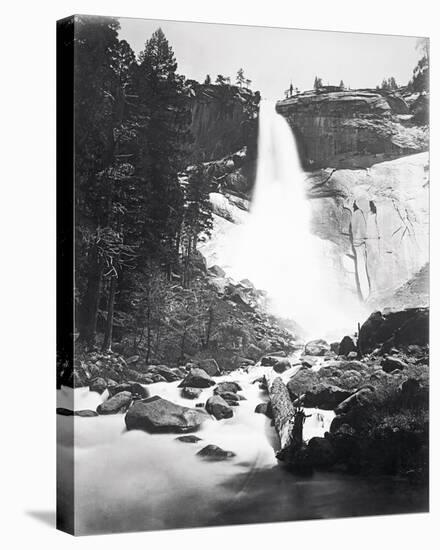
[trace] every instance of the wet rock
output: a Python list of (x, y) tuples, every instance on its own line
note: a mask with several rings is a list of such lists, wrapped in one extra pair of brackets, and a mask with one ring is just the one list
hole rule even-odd
[(191, 387), (204, 388), (209, 387), (215, 385), (215, 381), (203, 370), (199, 368), (191, 368), (190, 371), (180, 384), (179, 387)]
[(358, 355), (357, 352), (353, 351), (352, 351), (348, 353), (347, 356), (348, 359), (356, 359)]
[(220, 382), (214, 390), (214, 394), (217, 394), (227, 392), (233, 392), (235, 393), (239, 391), (242, 391), (242, 387), (236, 382), (232, 381), (223, 381), (225, 382)]
[(269, 418), (269, 419), (273, 419), (273, 414), (271, 405), (270, 401), (266, 403), (259, 403), (256, 407), (254, 412), (259, 414), (263, 414)]
[(319, 356), (323, 356), (330, 351), (330, 346), (325, 340), (321, 339), (317, 339), (312, 341), (311, 341), (306, 344), (304, 350), (304, 355)]
[(129, 381), (129, 382), (118, 384), (108, 389), (110, 397), (122, 392), (130, 392), (133, 397), (141, 398), (145, 398), (149, 397), (149, 393), (148, 389), (144, 387), (138, 382), (133, 381)]
[(357, 407), (362, 407), (369, 404), (373, 401), (374, 397), (374, 390), (371, 388), (363, 388), (358, 391), (343, 401), (336, 407), (335, 411), (336, 415), (346, 414), (352, 410)]
[(85, 410), (81, 410), (75, 411), (74, 415), (79, 417), (83, 417), (85, 418), (90, 417), (94, 417), (98, 416), (98, 413), (97, 412), (92, 410), (84, 409)]
[(339, 355), (339, 342), (334, 342), (330, 343), (330, 349), (335, 355)]
[(321, 383), (306, 391), (301, 400), (304, 407), (316, 407), (325, 410), (332, 410), (352, 395), (353, 392), (343, 389), (337, 386), (331, 385), (325, 383)]
[(145, 373), (139, 373), (136, 378), (136, 381), (142, 384), (148, 385), (153, 383), (153, 381), (152, 377)]
[(292, 401), (296, 400), (299, 397), (309, 390), (319, 382), (318, 374), (314, 371), (307, 368), (302, 367), (293, 375), (287, 383), (287, 388)]
[(357, 338), (353, 336), (347, 336), (349, 335), (345, 336), (344, 336), (339, 344), (338, 355), (348, 356), (349, 353), (354, 352), (356, 353), (355, 358), (357, 357)]
[(138, 363), (137, 362), (139, 361), (140, 357), (139, 355), (134, 355), (125, 360), (127, 365)]
[(168, 380), (162, 375), (158, 373), (153, 373), (152, 375), (151, 373), (151, 378), (153, 382), (153, 383), (164, 382), (168, 382)]
[(100, 394), (102, 394), (107, 388), (107, 383), (105, 379), (100, 377), (98, 377), (91, 382), (89, 388), (90, 386), (90, 391), (96, 392)]
[(220, 374), (220, 369), (215, 359), (211, 358), (212, 359), (206, 359), (198, 361), (198, 368), (202, 369), (203, 370), (210, 376), (216, 376)]
[(273, 366), (273, 370), (278, 373), (282, 373), (287, 370), (291, 367), (291, 365), (288, 359), (282, 358)]
[(128, 430), (137, 429), (146, 431), (152, 433), (169, 432), (174, 433), (183, 433), (197, 430), (207, 417), (206, 413), (190, 408), (181, 406), (157, 396), (137, 402), (129, 409), (125, 417), (126, 426)]
[(221, 448), (215, 445), (208, 445), (200, 450), (197, 455), (207, 460), (214, 461), (219, 461), (226, 460), (235, 456), (235, 453), (221, 449)]
[(391, 373), (396, 370), (400, 371), (407, 367), (407, 364), (399, 358), (389, 356), (384, 358), (381, 362), (382, 369), (387, 373)]
[(194, 435), (184, 435), (176, 438), (176, 441), (179, 441), (185, 443), (191, 443), (193, 444), (203, 440), (202, 439)]
[(72, 410), (65, 408), (61, 407), (57, 407), (56, 412), (56, 414), (64, 416), (73, 416), (74, 412)]
[(233, 411), (230, 405), (219, 395), (214, 395), (207, 400), (206, 407), (207, 412), (212, 415), (218, 420), (227, 418), (231, 418), (233, 415)]
[(165, 380), (159, 380), (162, 381), (173, 382), (181, 379), (182, 377), (176, 370), (169, 367), (165, 365), (157, 365), (152, 367), (148, 370), (147, 374), (151, 375), (151, 376), (156, 383), (157, 379), (157, 375), (161, 376)]
[(114, 414), (125, 411), (129, 406), (132, 400), (132, 396), (131, 392), (127, 391), (123, 391), (118, 393), (97, 407), (97, 413), (100, 415)]
[(301, 364), (302, 366), (307, 368), (311, 368), (317, 364), (317, 359), (312, 357), (313, 356), (302, 356), (301, 359)]
[(182, 396), (188, 399), (195, 399), (199, 397), (202, 392), (202, 388), (184, 387), (182, 391)]

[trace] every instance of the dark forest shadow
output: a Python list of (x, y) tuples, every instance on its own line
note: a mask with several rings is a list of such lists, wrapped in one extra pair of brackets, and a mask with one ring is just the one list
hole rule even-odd
[(27, 516), (31, 517), (48, 526), (55, 528), (56, 526), (56, 514), (55, 510), (29, 510), (25, 512)]

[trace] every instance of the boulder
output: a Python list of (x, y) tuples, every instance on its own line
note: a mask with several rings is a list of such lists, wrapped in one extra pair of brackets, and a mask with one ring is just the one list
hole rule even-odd
[(221, 267), (217, 265), (213, 265), (208, 269), (208, 273), (213, 276), (218, 277), (224, 278), (226, 277), (226, 273), (225, 272)]
[(256, 407), (254, 412), (259, 414), (263, 414), (269, 418), (269, 419), (273, 419), (273, 414), (270, 401), (266, 403), (259, 403)]
[(138, 382), (133, 381), (129, 381), (124, 383), (118, 384), (109, 388), (108, 389), (110, 397), (122, 392), (130, 392), (133, 397), (141, 398), (145, 398), (149, 397), (149, 391), (142, 385)]
[(184, 387), (182, 391), (182, 396), (188, 399), (195, 399), (199, 397), (202, 392), (202, 388)]
[(357, 356), (357, 338), (353, 336), (344, 336), (339, 344), (338, 353), (338, 355), (348, 356), (349, 353), (354, 352), (356, 353), (356, 354), (355, 358)]
[(214, 394), (217, 394), (227, 392), (233, 392), (235, 393), (242, 390), (242, 388), (237, 382), (231, 381), (223, 381), (225, 382), (220, 382), (214, 390)]
[(329, 344), (325, 340), (321, 339), (318, 339), (311, 341), (306, 344), (304, 350), (304, 355), (319, 356), (324, 356), (327, 352), (331, 351)]
[(330, 350), (337, 355), (339, 355), (339, 342), (334, 342), (330, 343)]
[(288, 359), (284, 358), (280, 358), (273, 366), (273, 370), (278, 373), (282, 373), (287, 370), (291, 367), (291, 365)]
[(407, 364), (399, 358), (389, 356), (382, 359), (381, 364), (382, 368), (386, 373), (390, 373), (396, 370), (402, 370), (407, 367)]
[(215, 385), (215, 381), (202, 369), (198, 368), (191, 368), (190, 371), (182, 381), (178, 387), (187, 387), (206, 388)]
[(125, 417), (126, 426), (128, 430), (137, 429), (146, 431), (150, 433), (158, 433), (163, 432), (180, 433), (196, 431), (207, 417), (204, 412), (181, 406), (164, 399), (157, 396), (154, 396), (148, 399), (136, 402), (128, 411)]
[(384, 313), (378, 311), (371, 314), (361, 327), (359, 334), (358, 345), (362, 354), (369, 353), (380, 346), (383, 351), (388, 351), (393, 347), (401, 349), (410, 345), (416, 345), (423, 346), (429, 344), (429, 308), (411, 308), (403, 310)]
[(185, 443), (196, 443), (202, 440), (202, 439), (194, 435), (184, 435), (176, 438), (176, 441), (179, 441)]
[(100, 394), (102, 394), (107, 388), (107, 383), (105, 379), (101, 377), (100, 377), (93, 379), (90, 385), (90, 391), (96, 392)]
[(149, 370), (147, 374), (151, 373), (153, 376), (153, 380), (155, 375), (159, 375), (163, 377), (167, 382), (171, 382), (176, 381), (181, 379), (182, 377), (179, 372), (176, 372), (176, 369), (171, 369), (170, 367), (163, 365), (158, 365), (153, 367)]
[(212, 415), (218, 420), (227, 418), (231, 418), (233, 415), (233, 411), (230, 405), (219, 395), (214, 395), (207, 400), (206, 407), (207, 412)]
[(226, 460), (235, 456), (235, 453), (221, 449), (220, 447), (211, 444), (206, 446), (196, 454), (206, 460), (215, 461), (219, 461)]
[(137, 362), (139, 361), (140, 357), (139, 355), (134, 355), (125, 360), (127, 365), (138, 363)]
[(318, 374), (314, 371), (307, 368), (302, 367), (293, 375), (287, 383), (287, 388), (292, 401), (296, 400), (299, 397), (309, 390), (319, 382)]
[(310, 368), (314, 367), (317, 363), (317, 359), (311, 356), (302, 356), (301, 359), (301, 364), (303, 367)]
[(369, 388), (363, 388), (353, 394), (343, 401), (336, 407), (335, 411), (336, 415), (346, 414), (355, 408), (362, 407), (369, 404), (373, 402), (374, 396), (374, 389), (367, 387)]
[(132, 400), (132, 396), (131, 392), (127, 391), (123, 391), (118, 393), (101, 404), (97, 408), (97, 413), (100, 415), (114, 414), (125, 411), (129, 407)]
[(300, 399), (304, 407), (316, 407), (325, 410), (332, 410), (352, 395), (353, 392), (343, 389), (337, 386), (324, 383), (320, 383), (305, 392), (304, 396)]
[(205, 371), (209, 376), (215, 376), (219, 375), (221, 371), (215, 359), (211, 358), (210, 359), (206, 359), (198, 361), (197, 367)]
[(97, 412), (92, 410), (85, 409), (83, 410), (79, 410), (74, 412), (74, 415), (80, 417), (88, 418), (89, 417), (94, 417), (98, 416), (98, 413)]

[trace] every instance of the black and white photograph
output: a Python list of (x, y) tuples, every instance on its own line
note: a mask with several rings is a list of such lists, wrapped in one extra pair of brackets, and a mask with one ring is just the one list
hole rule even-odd
[(340, 32), (101, 16), (77, 15), (58, 21), (58, 188), (57, 527), (81, 535), (429, 512), (429, 94), (430, 45), (427, 37)]

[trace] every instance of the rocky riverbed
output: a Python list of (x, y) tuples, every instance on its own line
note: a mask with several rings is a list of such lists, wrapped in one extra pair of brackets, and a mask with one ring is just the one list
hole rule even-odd
[[(223, 374), (214, 360), (172, 368), (160, 364), (141, 369), (138, 359), (124, 359), (116, 354), (92, 354), (82, 368), (97, 374), (87, 386), (74, 389), (63, 385), (58, 392), (58, 415), (61, 437), (58, 452), (66, 458), (75, 444), (75, 495), (79, 503), (76, 520), (79, 532), (95, 532), (163, 528), (231, 523), (231, 510), (235, 511), (233, 523), (357, 515), (427, 510), (427, 436), (428, 351), (420, 329), (418, 343), (399, 345), (399, 334), (409, 322), (423, 324), (427, 318), (427, 310), (416, 310), (394, 317), (387, 314), (371, 318), (361, 327), (360, 337), (348, 336), (335, 344), (316, 339), (287, 357), (282, 354), (265, 356), (256, 364)], [(264, 379), (268, 375), (279, 378), (287, 386), (293, 405), (305, 407), (308, 416), (304, 426), (304, 451), (298, 460), (309, 468), (295, 468), (296, 464), (279, 462), (276, 457), (279, 444)], [(370, 347), (368, 352), (359, 355), (359, 340)], [(109, 369), (120, 374), (118, 380), (109, 379)], [(357, 486), (355, 498), (348, 497), (350, 486)]]

